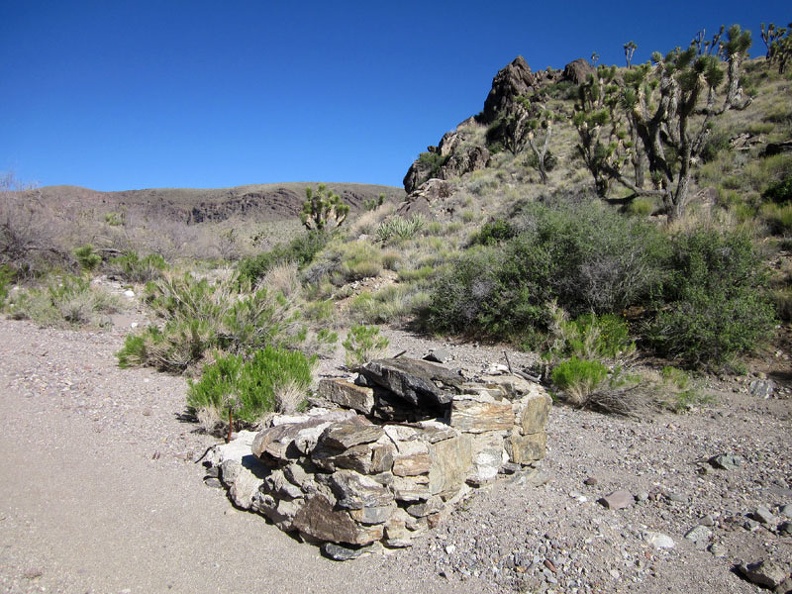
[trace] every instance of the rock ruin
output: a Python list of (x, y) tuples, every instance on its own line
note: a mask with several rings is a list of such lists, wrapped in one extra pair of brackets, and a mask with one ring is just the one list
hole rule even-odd
[(235, 441), (215, 448), (208, 463), (210, 473), (220, 478), (235, 506), (264, 515), (279, 528), (321, 546), (324, 553), (336, 559), (352, 559), (375, 542), (388, 547), (409, 547), (414, 537), (437, 525), (470, 490), (493, 481), (500, 474), (533, 468), (544, 457), (546, 445), (545, 426), (552, 400), (540, 385), (513, 375), (487, 376), (469, 382), (459, 373), (425, 361), (404, 358), (372, 361), (361, 368), (355, 383), (341, 378), (321, 380), (318, 391), (322, 400), (332, 404), (297, 415), (277, 415), (259, 433), (241, 432)]

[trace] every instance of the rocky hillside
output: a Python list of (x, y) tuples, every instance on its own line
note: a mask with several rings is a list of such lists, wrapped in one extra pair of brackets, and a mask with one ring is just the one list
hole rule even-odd
[[(282, 183), (239, 186), (231, 188), (213, 189), (150, 189), (109, 192), (102, 192), (80, 187), (68, 186), (52, 186), (41, 188), (38, 193), (45, 204), (57, 204), (60, 211), (101, 214), (122, 213), (135, 218), (162, 220), (190, 224), (209, 222), (217, 223), (241, 216), (253, 221), (270, 221), (288, 219), (296, 219), (305, 200), (305, 189), (317, 185), (309, 183)], [(378, 199), (381, 194), (385, 195), (387, 201), (399, 201), (404, 195), (400, 189), (387, 186), (356, 184), (329, 184), (354, 211), (363, 210), (365, 201)]]

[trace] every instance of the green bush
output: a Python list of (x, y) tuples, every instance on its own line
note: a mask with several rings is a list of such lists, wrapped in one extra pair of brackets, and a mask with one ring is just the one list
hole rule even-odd
[(14, 272), (9, 265), (0, 264), (0, 311), (2, 309), (9, 292), (9, 288), (15, 277)]
[(744, 234), (703, 229), (677, 236), (673, 243), (673, 252), (669, 261), (670, 275), (664, 284), (658, 315), (648, 324), (646, 336), (659, 353), (691, 366), (722, 364), (734, 357), (752, 352), (770, 338), (775, 322), (773, 310), (764, 292), (766, 277), (762, 263), (749, 238)]
[(137, 252), (132, 251), (110, 259), (107, 266), (107, 270), (109, 275), (127, 282), (136, 283), (146, 283), (161, 278), (163, 273), (167, 267), (167, 263), (161, 255), (157, 254), (149, 254), (141, 258)]
[(564, 312), (559, 308), (552, 308), (553, 323), (551, 328), (556, 343), (551, 348), (551, 355), (558, 355), (593, 360), (616, 360), (620, 358), (628, 357), (635, 352), (635, 343), (631, 338), (628, 324), (624, 319), (612, 314), (606, 314), (599, 316), (592, 314), (585, 314), (574, 320), (568, 320)]
[(240, 261), (237, 268), (240, 282), (255, 285), (275, 265), (291, 262), (296, 263), (300, 269), (313, 262), (316, 256), (328, 243), (331, 234), (321, 231), (309, 231), (298, 236), (286, 244), (280, 244), (269, 251)]
[(298, 344), (306, 337), (307, 330), (299, 321), (298, 304), (279, 293), (262, 288), (251, 292), (238, 292), (238, 280), (232, 278), (212, 284), (206, 279), (195, 279), (190, 274), (182, 277), (164, 278), (149, 284), (146, 289), (145, 299), (157, 316), (163, 320), (161, 327), (150, 326), (135, 334), (127, 336), (124, 345), (117, 355), (121, 366), (148, 365), (163, 371), (182, 373), (201, 362), (211, 350), (217, 349), (234, 354), (242, 354), (268, 346), (288, 347)]
[(102, 261), (101, 255), (95, 252), (94, 248), (91, 244), (87, 244), (74, 249), (73, 253), (83, 271), (92, 272), (98, 268)]
[(588, 398), (605, 380), (608, 374), (608, 369), (600, 361), (591, 361), (574, 357), (557, 365), (551, 372), (551, 380), (557, 387), (565, 393), (567, 401), (577, 406), (585, 406)]
[(86, 326), (101, 327), (109, 324), (107, 315), (120, 311), (120, 303), (118, 298), (99, 287), (92, 285), (89, 279), (78, 276), (66, 276), (53, 279), (45, 287), (35, 287), (18, 291), (9, 298), (8, 311), (13, 319), (29, 319), (42, 326), (63, 327), (75, 327)]
[(351, 368), (361, 365), (380, 356), (388, 346), (389, 342), (387, 338), (380, 335), (380, 329), (374, 326), (358, 325), (354, 325), (349, 331), (347, 337), (342, 344), (346, 352), (346, 365)]
[(511, 239), (515, 237), (516, 231), (508, 221), (500, 219), (485, 223), (479, 231), (473, 238), (470, 243), (480, 245), (495, 245)]
[(775, 235), (779, 235), (784, 236), (792, 234), (792, 203), (787, 203), (782, 205), (774, 204), (766, 204), (762, 207), (761, 212), (762, 218), (766, 223), (770, 232)]
[(299, 352), (268, 346), (255, 352), (247, 359), (240, 355), (228, 355), (220, 357), (203, 369), (202, 377), (197, 381), (190, 381), (187, 399), (189, 408), (196, 413), (202, 409), (214, 409), (232, 417), (243, 424), (254, 425), (267, 413), (275, 410), (278, 390), (294, 386), (305, 394), (312, 383), (312, 371), (316, 358), (310, 358)]
[(511, 217), (510, 224), (515, 230), (515, 236), (495, 246), (476, 246), (464, 252), (456, 263), (436, 281), (428, 310), (421, 312), (424, 324), (432, 331), (482, 334), (496, 338), (518, 338), (537, 329), (546, 330), (550, 322), (546, 305), (554, 300), (574, 317), (589, 312), (599, 314), (616, 313), (629, 306), (645, 302), (662, 278), (663, 238), (655, 228), (635, 219), (629, 219), (595, 203), (556, 206), (532, 205)]
[(792, 202), (792, 174), (791, 174), (778, 181), (770, 185), (762, 194), (763, 198), (776, 204), (780, 205)]

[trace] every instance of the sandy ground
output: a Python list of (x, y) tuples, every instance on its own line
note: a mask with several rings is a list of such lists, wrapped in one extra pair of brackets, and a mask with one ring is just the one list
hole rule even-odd
[[(0, 318), (0, 587), (0, 592), (128, 593), (185, 592), (368, 592), (693, 592), (700, 594), (761, 592), (735, 574), (735, 562), (769, 558), (792, 570), (792, 539), (771, 526), (745, 525), (757, 506), (766, 505), (776, 513), (792, 500), (792, 406), (788, 395), (764, 400), (748, 393), (745, 383), (719, 383), (719, 402), (712, 409), (679, 416), (667, 414), (643, 423), (555, 406), (548, 427), (550, 447), (542, 469), (549, 481), (538, 486), (507, 479), (471, 497), (446, 523), (407, 550), (372, 555), (344, 564), (322, 558), (316, 547), (297, 542), (255, 515), (234, 510), (222, 490), (205, 487), (197, 459), (214, 440), (178, 418), (184, 410), (186, 380), (143, 369), (120, 370), (113, 355), (124, 341), (122, 325), (109, 332), (76, 332), (47, 329)], [(500, 358), (501, 350), (445, 344), (460, 365), (485, 367)], [(628, 509), (614, 512), (599, 505), (596, 499), (618, 488), (648, 496)], [(683, 535), (709, 516), (712, 538), (726, 553), (718, 556), (687, 541)], [(742, 455), (745, 465), (733, 471), (701, 472), (706, 457), (725, 452)], [(434, 345), (402, 333), (391, 333), (391, 348), (418, 357)], [(674, 549), (657, 549), (646, 542), (648, 533), (666, 533), (675, 543)], [(520, 354), (512, 353), (512, 365), (521, 365)]]

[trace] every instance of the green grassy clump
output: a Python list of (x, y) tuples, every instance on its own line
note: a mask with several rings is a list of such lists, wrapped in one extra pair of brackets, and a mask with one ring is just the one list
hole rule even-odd
[(45, 286), (21, 289), (9, 297), (6, 309), (13, 319), (28, 319), (42, 326), (66, 328), (85, 327), (103, 327), (109, 324), (108, 315), (121, 311), (121, 304), (118, 298), (99, 287), (92, 284), (89, 279), (79, 276), (66, 275), (61, 277), (52, 277)]
[(130, 251), (118, 256), (110, 259), (107, 265), (108, 274), (122, 280), (133, 283), (146, 283), (161, 278), (168, 265), (164, 258), (161, 255), (153, 253), (142, 257), (135, 251)]
[(324, 231), (310, 231), (301, 235), (284, 244), (279, 244), (269, 251), (240, 261), (237, 268), (240, 282), (254, 285), (265, 276), (270, 269), (277, 265), (292, 262), (302, 268), (312, 263), (317, 254), (323, 250), (331, 238), (331, 234)]
[(231, 424), (235, 418), (239, 423), (254, 425), (267, 413), (276, 409), (279, 391), (286, 389), (296, 389), (305, 395), (312, 382), (312, 372), (316, 359), (299, 352), (266, 345), (247, 358), (240, 355), (226, 355), (205, 366), (200, 380), (190, 382), (187, 398), (188, 407), (195, 413), (210, 411), (217, 413), (209, 417), (224, 417), (228, 414)]
[(122, 367), (137, 365), (151, 366), (163, 371), (182, 373), (191, 369), (204, 360), (209, 352), (218, 350), (232, 354), (244, 354), (267, 346), (292, 347), (306, 338), (307, 330), (300, 322), (298, 304), (281, 293), (261, 288), (248, 292), (239, 292), (237, 279), (233, 278), (213, 283), (205, 279), (197, 279), (188, 274), (181, 277), (164, 278), (147, 286), (145, 299), (162, 321), (161, 326), (150, 326), (135, 334), (129, 335), (117, 356)]
[(380, 331), (378, 327), (359, 324), (351, 327), (346, 338), (342, 344), (345, 350), (346, 354), (345, 360), (348, 367), (353, 368), (362, 365), (371, 360), (381, 356), (389, 344), (389, 340), (380, 334)]
[(565, 393), (567, 401), (576, 406), (585, 406), (589, 397), (606, 379), (608, 375), (608, 368), (599, 361), (591, 361), (574, 357), (559, 364), (552, 370), (551, 377), (553, 384)]

